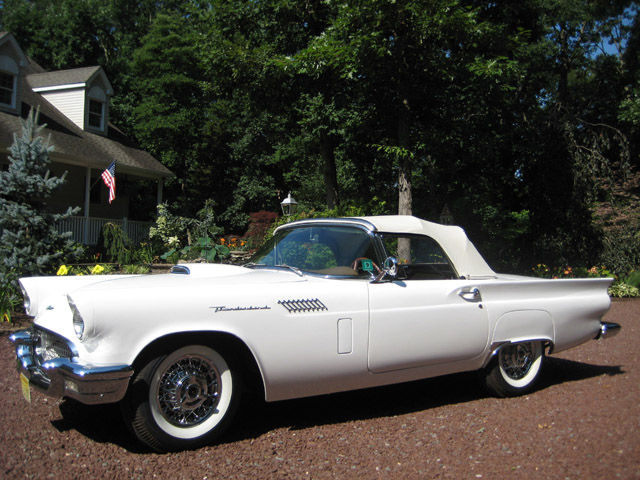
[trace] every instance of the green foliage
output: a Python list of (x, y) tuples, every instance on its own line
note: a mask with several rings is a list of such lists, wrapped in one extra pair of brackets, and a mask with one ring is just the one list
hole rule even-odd
[(156, 251), (158, 247), (153, 240), (149, 240), (149, 241), (141, 243), (138, 248), (134, 250), (132, 256), (134, 261), (140, 263), (144, 265), (149, 265), (153, 263), (158, 257)]
[(608, 269), (604, 266), (594, 266), (588, 269), (585, 267), (573, 267), (569, 266), (561, 267), (554, 267), (543, 264), (538, 264), (531, 269), (533, 276), (544, 278), (551, 278), (555, 279), (562, 278), (603, 278), (607, 277), (611, 278), (615, 278), (615, 275)]
[(616, 283), (609, 288), (609, 295), (613, 297), (621, 298), (630, 297), (640, 297), (640, 291), (637, 287), (630, 285), (626, 283), (620, 282), (621, 283)]
[(121, 264), (129, 263), (132, 254), (128, 238), (120, 226), (111, 222), (107, 222), (103, 227), (102, 234), (102, 240), (106, 255), (109, 261)]
[[(39, 64), (51, 69), (102, 64), (116, 90), (110, 110), (119, 126), (177, 174), (164, 188), (176, 218), (199, 220), (196, 209), (210, 199), (215, 206), (217, 225), (238, 233), (251, 220), (247, 212), (278, 211), (278, 194), (292, 190), (307, 212), (357, 204), (369, 213), (397, 213), (401, 197), (417, 216), (436, 220), (445, 203), (496, 269), (521, 270), (530, 264), (581, 265), (604, 263), (618, 274), (638, 266), (637, 239), (625, 234), (609, 234), (593, 211), (594, 201), (620, 211), (620, 200), (637, 196), (637, 187), (623, 180), (639, 168), (638, 2), (596, 2), (585, 0), (559, 0), (540, 2), (462, 2), (458, 0), (338, 2), (230, 2), (223, 0), (204, 2), (85, 0), (5, 0), (0, 22)], [(158, 221), (163, 249), (188, 247), (191, 238), (216, 236), (188, 223), (170, 232)], [(626, 202), (629, 218), (638, 217), (638, 203)]]
[(215, 244), (211, 238), (207, 237), (201, 237), (192, 245), (186, 246), (179, 250), (174, 248), (163, 254), (161, 258), (171, 263), (176, 263), (181, 260), (197, 260), (201, 259), (208, 262), (221, 261), (230, 256), (230, 250), (226, 245)]
[(624, 283), (628, 284), (637, 288), (640, 288), (640, 271), (631, 271), (623, 280)]
[(143, 265), (131, 264), (129, 265), (122, 265), (122, 273), (127, 274), (136, 274), (134, 275), (148, 274), (150, 271), (150, 267), (147, 265)]
[(603, 251), (600, 257), (602, 262), (608, 265), (618, 275), (623, 275), (637, 268), (640, 264), (640, 232), (631, 227), (608, 231), (603, 240)]
[(193, 218), (185, 217), (173, 214), (167, 204), (158, 205), (158, 215), (155, 226), (151, 227), (150, 232), (150, 239), (162, 242), (165, 248), (169, 248), (175, 252), (179, 251), (181, 247), (191, 246), (193, 237), (200, 238), (206, 238), (215, 237), (222, 233), (223, 229), (216, 225), (216, 219), (212, 201), (207, 201), (202, 209), (197, 212), (197, 218)]
[(19, 303), (20, 296), (17, 281), (20, 277), (52, 273), (61, 260), (75, 258), (82, 251), (70, 240), (70, 233), (59, 234), (55, 226), (57, 222), (77, 212), (70, 208), (63, 214), (47, 214), (46, 202), (50, 195), (65, 182), (65, 175), (58, 177), (51, 176), (49, 169), (50, 154), (54, 149), (41, 137), (42, 126), (38, 126), (38, 114), (31, 111), (26, 119), (21, 119), (22, 130), (20, 135), (14, 133), (14, 140), (10, 150), (8, 170), (0, 172), (0, 253), (0, 315), (6, 319), (9, 310)]
[(0, 322), (7, 322), (11, 323), (12, 319), (12, 312), (16, 311), (17, 307), (21, 302), (21, 298), (17, 293), (15, 288), (4, 288), (0, 290)]

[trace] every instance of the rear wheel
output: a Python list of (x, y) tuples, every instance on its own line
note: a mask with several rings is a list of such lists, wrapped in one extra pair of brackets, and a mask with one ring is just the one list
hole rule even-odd
[(225, 358), (220, 352), (202, 345), (190, 345), (152, 359), (136, 374), (121, 405), (124, 418), (137, 437), (144, 443), (153, 449), (161, 452), (196, 448), (210, 443), (220, 435), (232, 419), (239, 401), (240, 383), (238, 372), (232, 369), (229, 357)]
[(539, 341), (531, 341), (504, 345), (498, 351), (496, 357), (483, 372), (484, 381), (485, 385), (490, 392), (500, 397), (517, 396), (529, 392), (533, 387), (541, 370), (544, 353), (543, 343)]

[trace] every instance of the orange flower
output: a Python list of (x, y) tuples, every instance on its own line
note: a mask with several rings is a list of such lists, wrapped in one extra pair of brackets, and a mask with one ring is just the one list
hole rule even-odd
[(220, 244), (223, 245), (224, 245), (226, 241), (225, 238), (220, 238)]

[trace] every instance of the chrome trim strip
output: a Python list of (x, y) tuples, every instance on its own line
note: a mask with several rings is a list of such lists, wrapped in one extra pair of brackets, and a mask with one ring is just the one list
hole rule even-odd
[(596, 339), (594, 340), (611, 338), (615, 336), (619, 333), (621, 329), (621, 325), (613, 322), (601, 322), (599, 331), (597, 336), (593, 339)]
[(277, 231), (304, 226), (318, 226), (322, 225), (339, 226), (354, 226), (362, 228), (371, 233), (375, 232), (376, 230), (375, 226), (367, 220), (356, 218), (346, 217), (344, 218), (317, 218), (298, 220), (279, 226), (274, 231), (274, 235)]
[(17, 370), (28, 378), (29, 384), (46, 394), (55, 397), (70, 397), (86, 404), (97, 404), (117, 402), (123, 398), (129, 384), (129, 380), (133, 373), (133, 368), (129, 365), (97, 366), (78, 362), (74, 359), (58, 358), (38, 365), (35, 356), (35, 346), (36, 336), (33, 329), (19, 331), (8, 338), (16, 345), (16, 364)]

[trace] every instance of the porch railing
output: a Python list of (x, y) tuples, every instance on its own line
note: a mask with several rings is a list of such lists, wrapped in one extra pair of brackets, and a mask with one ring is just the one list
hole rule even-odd
[[(72, 216), (57, 223), (57, 230), (62, 233), (72, 231), (72, 239), (77, 242), (87, 245), (96, 245), (100, 236), (103, 226), (107, 223), (113, 223), (120, 226), (134, 246), (148, 239), (151, 222), (144, 222), (128, 220), (127, 218), (119, 219), (111, 219), (91, 217), (87, 218), (82, 216)], [(86, 234), (85, 239), (85, 225), (87, 225)]]

